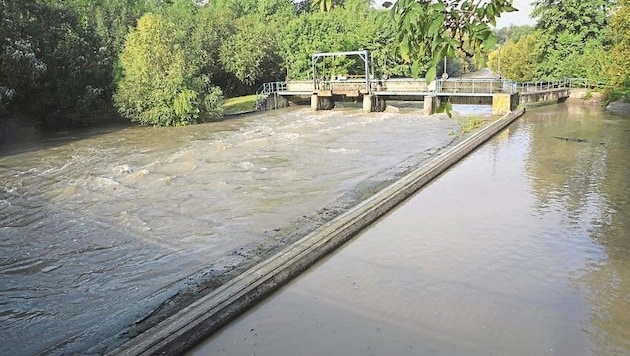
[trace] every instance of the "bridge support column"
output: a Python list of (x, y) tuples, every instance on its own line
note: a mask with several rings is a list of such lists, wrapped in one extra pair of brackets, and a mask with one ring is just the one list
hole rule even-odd
[(311, 94), (311, 110), (314, 111), (318, 111), (320, 108), (319, 101), (319, 97), (317, 94), (313, 94), (312, 96)]
[(493, 115), (504, 115), (510, 112), (515, 109), (518, 105), (519, 94), (517, 93), (511, 94), (497, 93), (493, 94), (492, 101), (492, 111)]
[(426, 115), (431, 115), (437, 112), (438, 106), (439, 108), (440, 102), (439, 97), (434, 95), (424, 96), (424, 103), (423, 114)]
[(365, 94), (367, 95), (363, 95), (363, 112), (365, 113), (369, 113), (373, 111), (373, 102), (375, 98), (371, 95)]

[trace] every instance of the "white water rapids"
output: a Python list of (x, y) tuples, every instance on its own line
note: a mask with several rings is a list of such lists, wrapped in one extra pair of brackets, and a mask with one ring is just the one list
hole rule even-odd
[(357, 106), (313, 113), (308, 108), (297, 107), (183, 128), (112, 127), (49, 135), (4, 147), (0, 153), (0, 331), (3, 345), (0, 354), (15, 354), (103, 352), (124, 341), (125, 333), (174, 296), (194, 296), (199, 285), (210, 288), (339, 214), (452, 143), (460, 126), (443, 115), (423, 117), (419, 108), (402, 106), (379, 113), (363, 114)]

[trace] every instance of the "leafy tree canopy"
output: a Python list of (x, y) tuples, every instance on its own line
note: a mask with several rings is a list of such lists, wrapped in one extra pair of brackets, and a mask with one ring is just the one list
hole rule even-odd
[(612, 17), (611, 26), (613, 45), (611, 50), (612, 64), (609, 68), (609, 74), (613, 81), (616, 85), (630, 87), (630, 0), (618, 0), (619, 6)]
[(425, 78), (428, 82), (435, 79), (439, 62), (445, 57), (454, 58), (458, 49), (470, 57), (474, 56), (474, 51), (484, 50), (488, 51), (494, 48), (497, 43), (497, 37), (492, 29), (501, 13), (515, 11), (511, 0), (494, 0), (490, 1), (476, 0), (439, 0), (435, 1), (417, 0), (398, 0), (393, 7), (393, 16), (397, 30), (397, 39), (400, 45), (400, 53), (403, 59), (412, 64), (412, 73), (415, 77), (426, 72)]
[(569, 0), (536, 0), (532, 16), (538, 19), (536, 27), (539, 34), (539, 63), (537, 75), (541, 78), (559, 78), (565, 76), (582, 76), (578, 67), (576, 61), (584, 52), (587, 42), (598, 41), (602, 50), (610, 44), (610, 35), (608, 31), (611, 10), (615, 0), (595, 0), (591, 1)]
[(1, 0), (0, 7), (2, 26), (0, 26), (0, 109), (12, 108), (40, 119), (42, 124), (49, 126), (57, 126), (57, 119), (69, 122), (74, 114), (97, 110), (102, 107), (105, 101), (104, 90), (109, 84), (109, 68), (98, 38), (93, 31), (80, 25), (79, 19), (73, 11), (34, 0), (13, 1)]
[(505, 43), (509, 40), (516, 42), (518, 42), (521, 38), (534, 32), (535, 27), (528, 25), (522, 25), (518, 26), (514, 25), (510, 25), (510, 26), (499, 29), (496, 32), (498, 43), (501, 45)]
[(488, 60), (488, 64), (491, 69), (499, 74), (504, 78), (519, 81), (534, 81), (535, 77), (538, 54), (536, 49), (537, 45), (537, 35), (533, 33), (522, 37), (517, 40), (510, 39), (501, 47), (489, 53)]
[[(222, 94), (218, 88), (211, 85), (209, 75), (201, 71), (202, 69), (194, 59), (198, 54), (193, 51), (193, 47), (186, 48), (176, 34), (189, 36), (181, 28), (163, 15), (148, 13), (139, 19), (137, 27), (128, 34), (120, 58), (123, 75), (114, 98), (119, 112), (133, 121), (149, 125), (172, 126), (186, 125), (213, 119), (219, 117), (221, 110)], [(181, 7), (173, 11), (182, 11)]]

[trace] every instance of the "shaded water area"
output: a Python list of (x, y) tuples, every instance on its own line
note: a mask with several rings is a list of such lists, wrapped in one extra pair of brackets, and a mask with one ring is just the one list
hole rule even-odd
[(198, 346), (192, 355), (616, 355), (630, 355), (630, 159), (630, 119), (607, 114), (598, 108), (561, 104), (532, 110), (421, 191), (298, 278)]
[(0, 354), (13, 355), (105, 352), (232, 277), (249, 266), (309, 232), (434, 155), (455, 141), (451, 133), (460, 130), (456, 122), (442, 115), (423, 117), (419, 108), (402, 104), (383, 113), (363, 114), (359, 106), (312, 113), (309, 108), (297, 107), (184, 128), (113, 127), (48, 135), (3, 147), (0, 153), (0, 337)]

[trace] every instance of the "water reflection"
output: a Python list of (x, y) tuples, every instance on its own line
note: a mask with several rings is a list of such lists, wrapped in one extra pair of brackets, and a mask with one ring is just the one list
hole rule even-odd
[(302, 355), (338, 354), (351, 355), (380, 354), (413, 355), (433, 354), (456, 355), (620, 355), (630, 353), (630, 248), (630, 208), (628, 204), (630, 169), (629, 120), (604, 114), (600, 109), (571, 105), (536, 108), (403, 204), (311, 270), (213, 336), (191, 353), (197, 355), (255, 354), (260, 355), (288, 354), (298, 349)]
[(606, 355), (626, 354), (630, 349), (630, 160), (630, 119), (605, 113), (597, 108), (577, 105), (564, 105), (550, 113), (548, 109), (538, 109), (528, 114), (529, 121), (534, 122), (531, 148), (532, 152), (527, 158), (527, 168), (535, 179), (532, 186), (540, 210), (561, 209), (564, 213), (565, 223), (585, 234), (601, 249), (575, 277), (577, 286), (583, 288), (591, 310), (589, 321), (583, 327), (597, 347), (597, 354)]

